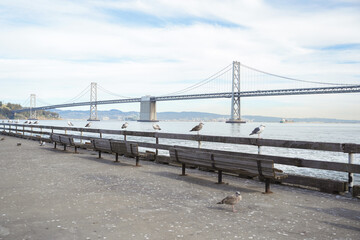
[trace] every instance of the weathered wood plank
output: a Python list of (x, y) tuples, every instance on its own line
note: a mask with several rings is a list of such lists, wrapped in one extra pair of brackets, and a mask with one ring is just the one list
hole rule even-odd
[(110, 141), (109, 139), (93, 139), (92, 141), (94, 149), (97, 150), (107, 152), (111, 152), (111, 148)]
[[(300, 158), (284, 157), (269, 155), (263, 155), (246, 153), (236, 152), (232, 152), (220, 150), (206, 149), (202, 148), (202, 151), (207, 151), (217, 153), (222, 153), (240, 157), (247, 157), (256, 159), (261, 160), (269, 160), (274, 161), (274, 163), (293, 166), (310, 168), (328, 170), (338, 171), (343, 172), (347, 172), (360, 173), (360, 164), (352, 164), (336, 162), (332, 162), (317, 160), (309, 160)], [(193, 149), (189, 147), (174, 146), (184, 149)]]
[(136, 136), (149, 137), (153, 138), (157, 137), (158, 138), (179, 139), (184, 140), (199, 141), (218, 142), (234, 144), (241, 144), (259, 146), (277, 147), (286, 148), (291, 148), (315, 150), (319, 150), (351, 153), (360, 153), (360, 144), (337, 143), (323, 142), (297, 141), (270, 139), (244, 138), (237, 137), (219, 136), (204, 135), (186, 134), (179, 134), (152, 132), (142, 132), (132, 131), (114, 130), (100, 129), (86, 128), (66, 127), (62, 127), (38, 125), (30, 125), (18, 124), (2, 123), (6, 126), (11, 126), (39, 128), (57, 130), (65, 130), (72, 131), (96, 133), (120, 135)]
[(121, 155), (125, 155), (127, 152), (126, 142), (124, 141), (110, 141), (111, 147), (111, 151), (115, 153), (117, 153)]
[(291, 184), (303, 186), (313, 187), (318, 189), (321, 191), (331, 193), (336, 193), (343, 192), (347, 191), (348, 187), (348, 183), (340, 181), (337, 181), (329, 179), (324, 179), (312, 177), (304, 176), (292, 175), (288, 175), (288, 178), (281, 180), (282, 183), (286, 183)]

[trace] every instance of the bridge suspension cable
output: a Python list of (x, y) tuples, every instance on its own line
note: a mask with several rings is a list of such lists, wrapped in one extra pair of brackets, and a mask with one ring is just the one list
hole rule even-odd
[(23, 103), (21, 106), (24, 106), (22, 107), (29, 105), (31, 104), (29, 104), (30, 102), (30, 95)]
[(284, 79), (293, 81), (302, 82), (318, 84), (331, 85), (345, 85), (343, 86), (350, 85), (354, 85), (354, 84), (336, 83), (325, 82), (313, 81), (297, 79), (283, 76), (267, 72), (251, 67), (240, 63), (241, 66), (254, 71), (268, 75)]
[(110, 91), (106, 89), (100, 85), (98, 84), (97, 86), (99, 90), (101, 90), (106, 93), (113, 96), (124, 98), (132, 98), (130, 97), (129, 97), (117, 94)]
[(82, 97), (86, 94), (89, 94), (91, 84), (89, 85), (84, 89), (77, 95), (73, 98), (65, 102), (64, 103), (64, 104), (67, 103), (73, 102), (78, 99)]
[(219, 71), (207, 78), (199, 82), (181, 90), (164, 95), (161, 96), (176, 95), (190, 91), (200, 87), (210, 82), (227, 73), (232, 70), (232, 64), (229, 64), (229, 65), (225, 67)]
[(45, 105), (45, 106), (48, 105), (53, 105), (41, 99), (37, 98), (37, 102), (39, 102)]

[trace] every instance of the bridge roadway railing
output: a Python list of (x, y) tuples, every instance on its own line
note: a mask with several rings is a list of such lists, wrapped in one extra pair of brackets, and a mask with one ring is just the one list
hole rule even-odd
[[(360, 144), (301, 141), (239, 137), (187, 134), (181, 134), (158, 132), (146, 132), (87, 128), (67, 127), (5, 123), (0, 123), (0, 133), (19, 137), (49, 141), (49, 135), (52, 133), (58, 133), (70, 135), (79, 142), (87, 141), (96, 138), (106, 138), (118, 140), (125, 140), (131, 142), (137, 142), (139, 146), (148, 149), (154, 149), (158, 154), (158, 150), (167, 151), (175, 145), (187, 145), (197, 143), (200, 148), (202, 142), (209, 143), (215, 143), (256, 146), (260, 155), (262, 147), (270, 147), (290, 149), (296, 149), (322, 151), (343, 153), (348, 155), (349, 163), (299, 158), (269, 155), (261, 155), (277, 164), (297, 167), (348, 173), (349, 179), (347, 182), (314, 177), (295, 175), (290, 175), (283, 183), (313, 187), (328, 192), (345, 192), (352, 188), (354, 181), (354, 174), (360, 174), (360, 164), (354, 164), (354, 155), (360, 153)], [(156, 160), (163, 162), (170, 162), (168, 155), (156, 155)], [(240, 157), (249, 154), (242, 152), (232, 152)]]

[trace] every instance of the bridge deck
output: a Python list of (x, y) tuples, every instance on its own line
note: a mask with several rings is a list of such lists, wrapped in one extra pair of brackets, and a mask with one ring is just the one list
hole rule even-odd
[[(235, 93), (236, 96), (245, 97), (275, 96), (292, 95), (322, 94), (349, 93), (360, 92), (360, 85), (353, 85), (349, 86), (338, 86), (318, 88), (311, 88), (289, 89), (262, 90), (254, 91), (249, 91), (245, 92)], [(129, 98), (125, 99), (120, 99), (108, 100), (89, 102), (83, 102), (62, 104), (45, 106), (40, 107), (32, 108), (33, 111), (40, 110), (46, 110), (51, 109), (71, 107), (80, 106), (85, 106), (93, 104), (97, 105), (108, 104), (128, 103), (141, 102), (141, 98)], [(221, 98), (232, 98), (232, 92), (223, 92), (221, 93), (193, 94), (187, 95), (162, 96), (160, 97), (152, 97), (150, 101), (164, 101), (183, 100), (198, 99)], [(24, 109), (12, 111), (15, 113), (29, 111), (29, 107)]]

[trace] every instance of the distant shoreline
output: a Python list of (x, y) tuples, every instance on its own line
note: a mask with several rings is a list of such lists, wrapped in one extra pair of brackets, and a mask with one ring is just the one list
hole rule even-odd
[[(199, 121), (210, 122), (215, 121), (220, 122), (224, 122), (230, 118), (230, 116), (218, 114), (202, 112), (157, 112), (157, 119), (160, 121), (192, 121), (196, 122)], [(102, 111), (98, 111), (98, 115), (99, 119), (104, 121), (113, 120), (126, 121), (137, 120), (139, 116), (139, 112), (132, 111), (130, 112), (123, 112), (119, 110), (114, 109), (112, 110)], [(317, 118), (313, 117), (305, 118), (296, 118), (288, 117), (285, 119), (290, 119), (296, 123), (360, 123), (360, 120), (350, 120), (330, 118)], [(73, 120), (87, 120), (89, 117), (89, 110), (53, 110), (58, 113), (62, 119)], [(285, 117), (275, 117), (252, 115), (243, 115), (242, 118), (243, 120), (251, 122), (279, 122)]]

